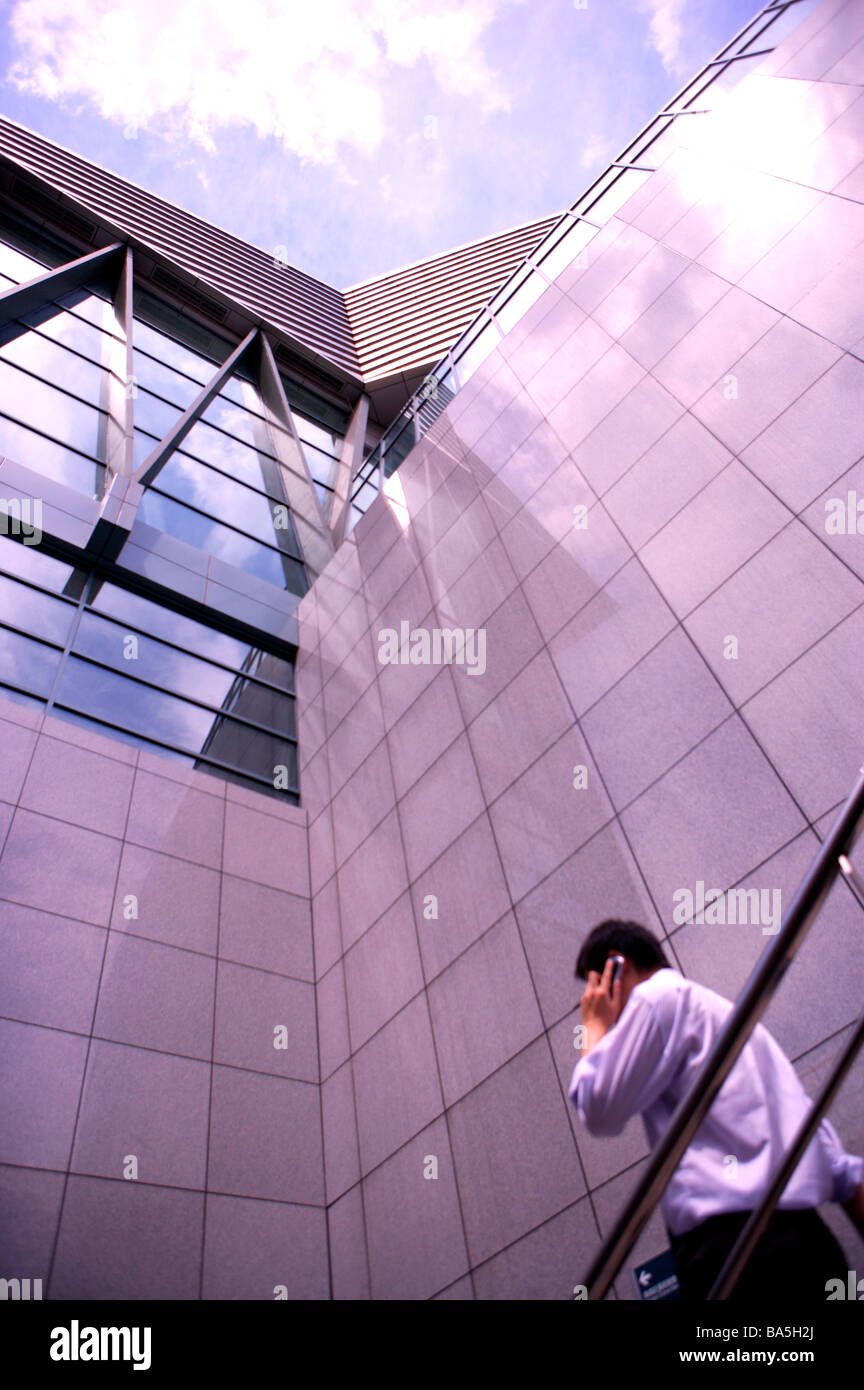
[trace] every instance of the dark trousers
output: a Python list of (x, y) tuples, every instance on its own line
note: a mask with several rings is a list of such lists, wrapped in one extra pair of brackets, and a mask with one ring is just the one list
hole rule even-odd
[[(826, 1300), (826, 1282), (833, 1278), (847, 1279), (847, 1260), (835, 1237), (815, 1209), (774, 1212), (729, 1298), (728, 1302), (769, 1304), (778, 1300)], [(749, 1211), (718, 1214), (681, 1236), (670, 1235), (670, 1245), (677, 1264), (681, 1301), (704, 1302), (724, 1262), (749, 1216)]]

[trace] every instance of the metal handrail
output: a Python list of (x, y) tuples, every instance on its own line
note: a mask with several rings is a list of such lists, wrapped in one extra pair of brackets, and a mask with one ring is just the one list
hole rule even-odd
[(778, 935), (752, 973), (739, 1000), (698, 1075), (691, 1090), (680, 1102), (643, 1176), (582, 1283), (590, 1301), (604, 1298), (623, 1262), (649, 1220), (679, 1162), (803, 942), (839, 870), (839, 858), (852, 848), (864, 817), (864, 768), (797, 892)]
[(864, 1012), (862, 1012), (827, 1081), (800, 1128), (790, 1148), (781, 1162), (760, 1204), (752, 1213), (722, 1267), (708, 1295), (708, 1301), (721, 1301), (727, 1298), (734, 1287), (766, 1226), (784, 1190), (856, 1057), (864, 1041)]

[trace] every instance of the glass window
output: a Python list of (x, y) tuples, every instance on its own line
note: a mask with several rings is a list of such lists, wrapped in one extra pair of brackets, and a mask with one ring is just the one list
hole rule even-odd
[(109, 737), (128, 746), (156, 751), (170, 760), (183, 763), (189, 766), (194, 766), (194, 759), (188, 755), (183, 755), (161, 745), (155, 745), (153, 741), (105, 721), (86, 717), (53, 701), (50, 707), (51, 715), (77, 727), (85, 728), (103, 737)]
[(82, 616), (74, 647), (77, 653), (119, 670), (132, 679), (139, 679), (200, 700), (205, 703), (219, 705), (232, 679), (231, 674), (140, 633), (130, 634), (123, 625), (88, 611)]
[(32, 710), (40, 715), (45, 712), (45, 704), (44, 700), (15, 689), (11, 687), (2, 687), (3, 693), (3, 698), (13, 703)]
[(49, 695), (63, 651), (0, 626), (0, 683), (18, 687), (29, 693), (45, 697)]
[[(256, 452), (201, 422), (190, 431), (187, 441), (199, 448), (203, 439), (209, 451), (215, 441), (224, 471), (219, 471), (180, 448), (170, 455), (146, 491), (137, 513), (143, 522), (273, 583), (296, 593), (306, 592), (305, 573), (285, 488), (283, 471), (276, 461)], [(135, 467), (140, 467), (158, 443), (154, 438), (135, 431)], [(244, 477), (251, 477), (255, 486), (248, 485)]]
[(6, 362), (0, 361), (0, 410), (19, 423), (50, 434), (54, 438), (96, 458), (101, 456), (106, 420), (105, 413), (89, 406)]
[(262, 460), (266, 455), (240, 440), (225, 434), (204, 419), (197, 421), (183, 442), (183, 451), (254, 487), (263, 488), (265, 476)]
[(384, 472), (386, 477), (391, 476), (398, 468), (411, 451), (417, 441), (418, 435), (417, 428), (413, 419), (410, 419), (400, 433), (387, 443), (384, 452)]
[[(87, 610), (82, 616), (74, 645), (75, 652), (118, 670), (125, 676), (157, 685), (177, 695), (224, 710), (228, 709), (246, 719), (269, 726), (284, 735), (294, 736), (293, 700), (290, 696), (239, 678), (236, 672), (212, 664), (141, 633), (131, 634), (122, 624)], [(129, 641), (131, 635), (136, 637), (134, 648)]]
[[(257, 452), (219, 432), (202, 422), (198, 422), (184, 439), (183, 445), (173, 457), (181, 456), (193, 459), (202, 464), (208, 464), (210, 471), (216, 470), (257, 490), (265, 493), (279, 503), (285, 503), (287, 494), (283, 468), (275, 459)], [(141, 465), (160, 442), (160, 436), (136, 430), (134, 449), (136, 467)], [(156, 407), (145, 401), (145, 410), (152, 410), (154, 423), (157, 419)]]
[(626, 163), (648, 163), (653, 162), (642, 158), (645, 151), (668, 127), (673, 117), (659, 116), (620, 154), (620, 161)]
[(249, 412), (220, 394), (216, 398), (200, 418), (252, 447), (256, 447), (272, 455), (273, 443), (262, 418)]
[(201, 385), (210, 380), (218, 368), (218, 364), (183, 346), (173, 338), (162, 333), (136, 317), (133, 326), (133, 335), (134, 347), (140, 349), (186, 376), (192, 378)]
[(94, 665), (75, 656), (69, 656), (55, 694), (56, 701), (73, 709), (162, 742), (175, 744), (188, 751), (199, 751), (211, 730), (214, 714), (159, 690), (152, 689), (123, 674)]
[[(490, 312), (497, 318), (500, 310), (512, 297), (518, 289), (532, 273), (532, 265), (521, 264), (508, 277), (491, 300), (488, 307)], [(443, 364), (439, 362), (433, 372), (440, 374), (443, 369)]]
[(638, 158), (638, 162), (652, 169), (659, 168), (665, 161), (671, 151), (679, 147), (685, 129), (682, 125), (682, 119), (685, 123), (690, 117), (685, 116), (671, 119), (665, 128), (652, 137), (651, 143), (644, 147)]
[(758, 49), (776, 47), (815, 9), (820, 0), (798, 0), (782, 11), (778, 11), (774, 16), (763, 16), (764, 21), (770, 25), (766, 29), (764, 23), (759, 23), (758, 28), (751, 40), (743, 45), (747, 49)]
[(250, 648), (240, 641), (139, 595), (110, 583), (104, 583), (88, 603), (93, 610), (174, 644), (213, 661), (232, 667), (240, 667), (249, 657)]
[(145, 492), (137, 514), (144, 523), (175, 536), (187, 543), (278, 587), (299, 594), (306, 592), (305, 570), (299, 560), (268, 546), (174, 500), (150, 487)]
[(317, 425), (312, 421), (294, 411), (294, 419), (298, 435), (303, 442), (310, 444), (322, 452), (330, 454), (335, 457), (339, 456), (342, 444), (342, 437)]
[(155, 394), (175, 406), (178, 414), (186, 410), (200, 394), (202, 384), (168, 366), (136, 348), (133, 351), (133, 375), (139, 387)]
[[(157, 747), (191, 765), (285, 798), (273, 781), (275, 768), (287, 766), (292, 789), (297, 781), (293, 664), (132, 591), (9, 538), (0, 550), (0, 681), (11, 696), (137, 746)], [(308, 581), (287, 504), (291, 464), (306, 477), (292, 429), (278, 442), (254, 382), (233, 375), (143, 496), (140, 520), (283, 589), (303, 595)], [(16, 330), (0, 333), (0, 452), (93, 496), (102, 492), (111, 375), (122, 367), (123, 331), (100, 280), (97, 293), (81, 287), (26, 315)], [(142, 463), (199, 395), (234, 346), (137, 286), (133, 363), (136, 459)], [(307, 407), (299, 429), (326, 491), (346, 414), (299, 386), (290, 393)], [(41, 275), (47, 267), (29, 256), (31, 241), (0, 246), (0, 286)]]
[[(0, 411), (15, 424), (22, 425), (27, 429), (50, 435), (56, 442), (71, 446), (78, 452), (100, 461), (103, 454), (107, 420), (106, 414), (54, 388), (5, 361), (0, 361)], [(0, 449), (27, 467), (39, 467), (40, 450), (38, 445), (22, 450), (22, 437), (7, 429), (5, 420), (0, 426)], [(71, 475), (59, 479), (71, 486), (80, 486), (78, 470), (72, 467)]]
[(571, 265), (597, 234), (597, 229), (584, 221), (575, 221), (569, 230), (543, 258), (540, 263), (543, 274), (553, 281), (567, 268)]
[(541, 275), (535, 273), (528, 275), (510, 297), (497, 312), (496, 319), (503, 333), (507, 333), (516, 324), (543, 293), (548, 286)]
[(0, 339), (0, 357), (41, 377), (49, 382), (55, 381), (61, 383), (65, 391), (71, 392), (86, 402), (93, 404), (99, 403), (106, 389), (107, 381), (105, 370), (101, 367), (36, 331), (24, 331), (6, 341), (1, 341), (14, 330), (7, 326)]
[(201, 750), (202, 754), (220, 761), (243, 767), (272, 783), (277, 768), (286, 767), (288, 783), (293, 787), (297, 785), (296, 747), (264, 731), (252, 729), (229, 718), (217, 717), (212, 726), (210, 735)]
[(380, 467), (380, 459), (383, 443), (380, 439), (364, 459), (358, 470), (355, 480), (355, 492), (359, 491), (360, 484), (369, 478)]
[(587, 210), (591, 203), (595, 201), (606, 191), (619, 175), (620, 171), (613, 168), (607, 168), (580, 198), (571, 211), (581, 216), (587, 216), (594, 220), (593, 215)]
[(16, 284), (25, 283), (45, 273), (49, 267), (46, 263), (42, 263), (26, 255), (4, 241), (0, 241), (0, 271)]
[(134, 396), (134, 415), (136, 427), (151, 437), (145, 455), (169, 433), (183, 413), (182, 409), (166, 403), (138, 383)]
[(46, 232), (15, 212), (8, 205), (0, 208), (0, 238), (6, 246), (19, 252), (35, 269), (20, 277), (21, 281), (31, 279), (49, 269), (69, 262), (81, 255), (80, 251), (54, 234)]
[(764, 62), (764, 49), (772, 46), (769, 36), (765, 35), (755, 46), (758, 52), (730, 62), (723, 66), (717, 66), (710, 70), (716, 75), (707, 90), (700, 93), (699, 106), (713, 108), (724, 95), (738, 85), (749, 72), (754, 70)]
[(290, 468), (300, 476), (305, 478), (305, 470), (300, 454), (304, 448), (303, 440), (296, 431), (296, 421), (293, 430), (287, 425), (284, 426), (276, 420), (272, 420), (267, 424), (274, 446), (273, 452), (286, 467)]
[(698, 110), (706, 109), (709, 104), (703, 97), (712, 81), (712, 73), (718, 70), (709, 68), (706, 72), (701, 72), (669, 105), (670, 110), (678, 111), (692, 107)]
[(106, 349), (113, 345), (107, 335), (75, 314), (55, 303), (21, 320), (38, 331), (43, 337), (51, 339), (74, 352), (78, 353), (101, 366), (108, 361)]
[(586, 210), (586, 215), (591, 221), (602, 224), (609, 220), (638, 190), (650, 176), (649, 172), (628, 169), (619, 172), (619, 176), (604, 194)]
[(66, 602), (0, 574), (0, 611), (5, 622), (18, 630), (64, 645), (69, 637), (77, 609), (77, 604)]
[(0, 414), (0, 452), (41, 474), (87, 495), (94, 497), (102, 495), (105, 469), (103, 464), (42, 435)]
[(304, 443), (303, 450), (312, 478), (318, 483), (322, 483), (330, 488), (334, 485), (339, 462), (328, 454), (324, 453), (308, 444)]
[(133, 465), (136, 470), (142, 466), (160, 442), (156, 436), (144, 432), (136, 428), (133, 437)]
[(327, 400), (280, 371), (281, 378), (287, 401), (292, 409), (325, 427), (331, 427), (339, 437), (345, 436), (351, 412)]
[(251, 410), (266, 418), (266, 414), (256, 386), (249, 378), (235, 373), (225, 383), (220, 394), (245, 410)]
[[(171, 455), (159, 473), (153, 485), (159, 491), (209, 514), (237, 529), (272, 544), (277, 544), (275, 521), (282, 517), (273, 510), (274, 504), (262, 493), (251, 489), (200, 463), (180, 450)], [(291, 543), (291, 549), (296, 554), (293, 529), (289, 524), (278, 528)]]
[(242, 665), (244, 672), (250, 676), (255, 676), (257, 680), (274, 685), (290, 693), (294, 691), (294, 671), (293, 664), (288, 662), (272, 653), (257, 649), (247, 649), (247, 656)]
[(498, 344), (502, 335), (495, 322), (487, 324), (466, 349), (462, 352), (454, 363), (453, 376), (457, 389), (461, 388)]
[(63, 593), (74, 574), (80, 575), (81, 571), (75, 571), (72, 567), (49, 556), (37, 547), (4, 538), (0, 539), (0, 569), (8, 574), (15, 575), (58, 593)]
[[(0, 599), (7, 623), (0, 625), (0, 682), (8, 695), (39, 708), (44, 701), (62, 717), (91, 726), (137, 746), (155, 746), (202, 769), (296, 801), (296, 791), (273, 785), (276, 768), (287, 767), (290, 787), (296, 789), (295, 719), (292, 662), (239, 640), (112, 583), (102, 581), (11, 540), (0, 545)], [(55, 595), (62, 588), (79, 595), (65, 600)], [(15, 631), (17, 623), (30, 631)]]
[(229, 355), (235, 345), (190, 318), (181, 310), (157, 298), (141, 286), (136, 286), (135, 301), (135, 343), (177, 369), (206, 381)]
[(117, 324), (112, 306), (107, 300), (85, 289), (78, 289), (58, 298), (57, 302), (75, 316), (89, 323), (101, 331), (122, 339), (122, 334)]
[(273, 731), (283, 737), (292, 739), (296, 736), (295, 717), (295, 707), (293, 697), (246, 679), (237, 679), (230, 693), (221, 702), (222, 708), (241, 719)]
[[(272, 785), (276, 766), (288, 766), (291, 786), (296, 785), (296, 752), (292, 743), (294, 727), (293, 701), (273, 692), (261, 691), (244, 681), (236, 682), (240, 696), (227, 699), (226, 707), (236, 718), (223, 711), (207, 709), (171, 689), (154, 689), (124, 672), (99, 666), (78, 656), (78, 642), (75, 655), (69, 657), (56, 689), (56, 701), (73, 712), (115, 725), (121, 719), (124, 729), (133, 735), (167, 745), (191, 755), (202, 755), (217, 762), (224, 762), (265, 779)], [(256, 714), (261, 714), (271, 727), (257, 728), (241, 721), (254, 719)], [(254, 690), (255, 704), (249, 697)]]
[(378, 495), (377, 474), (377, 469), (370, 479), (364, 482), (363, 486), (358, 489), (352, 501), (355, 510), (361, 515), (372, 505)]

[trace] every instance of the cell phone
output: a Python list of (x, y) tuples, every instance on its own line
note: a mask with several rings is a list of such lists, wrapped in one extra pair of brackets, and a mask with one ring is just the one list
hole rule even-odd
[(614, 963), (612, 978), (610, 985), (610, 994), (614, 987), (615, 983), (619, 978), (625, 962), (624, 957), (618, 953), (612, 956)]

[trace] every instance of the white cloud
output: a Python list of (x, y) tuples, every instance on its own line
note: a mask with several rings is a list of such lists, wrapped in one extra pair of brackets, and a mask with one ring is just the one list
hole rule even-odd
[(650, 27), (651, 43), (661, 58), (665, 70), (671, 74), (679, 73), (681, 60), (682, 16), (687, 0), (640, 0), (639, 8), (650, 15)]
[(583, 168), (591, 168), (600, 162), (608, 163), (615, 155), (608, 137), (592, 132), (587, 136), (586, 143), (581, 153), (580, 163)]
[(426, 0), (188, 0), (77, 0), (70, 9), (69, 0), (17, 0), (9, 20), (18, 51), (8, 79), (21, 89), (58, 102), (90, 102), (100, 115), (132, 129), (160, 129), (213, 151), (219, 129), (241, 125), (275, 138), (304, 161), (332, 164), (345, 146), (368, 156), (377, 151), (386, 135), (384, 93), (389, 79), (426, 61), (443, 95), (467, 99), (480, 114), (509, 109), (508, 95), (483, 54), (483, 35), (502, 8), (524, 0), (440, 0), (431, 14)]

